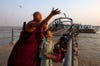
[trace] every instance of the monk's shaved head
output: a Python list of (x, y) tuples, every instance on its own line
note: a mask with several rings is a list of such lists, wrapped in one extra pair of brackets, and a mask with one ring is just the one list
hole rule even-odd
[(36, 11), (33, 15), (34, 20), (38, 22), (41, 22), (42, 18), (42, 17), (41, 13), (37, 11), (37, 13)]
[(34, 18), (36, 15), (41, 14), (41, 13), (37, 11), (38, 12), (33, 13)]

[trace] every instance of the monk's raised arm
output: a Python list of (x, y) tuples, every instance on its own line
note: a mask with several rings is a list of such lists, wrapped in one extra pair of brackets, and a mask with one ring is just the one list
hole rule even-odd
[(55, 9), (53, 8), (50, 14), (48, 15), (50, 16), (46, 16), (48, 17), (44, 19), (41, 23), (41, 25), (43, 25), (48, 24), (49, 20), (54, 16), (61, 13), (59, 9)]
[[(49, 23), (47, 22), (54, 16), (58, 14), (60, 14), (60, 10), (56, 9), (53, 8), (50, 14), (48, 14), (50, 15), (46, 17), (48, 18), (45, 18), (41, 23), (41, 17), (40, 19), (41, 14), (38, 12), (37, 11), (34, 15), (34, 20), (29, 22), (27, 25), (27, 27), (31, 27), (34, 28), (32, 27), (44, 26), (44, 25)], [(39, 18), (38, 19), (38, 17), (39, 17)]]

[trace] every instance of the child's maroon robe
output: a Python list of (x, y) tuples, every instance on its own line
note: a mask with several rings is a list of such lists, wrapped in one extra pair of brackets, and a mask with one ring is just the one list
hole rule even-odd
[(23, 31), (22, 31), (19, 39), (15, 45), (8, 60), (8, 66), (39, 66), (40, 61), (39, 56), (39, 45), (41, 41), (41, 40), (43, 37), (43, 29), (40, 27), (39, 26), (36, 30), (31, 33)]

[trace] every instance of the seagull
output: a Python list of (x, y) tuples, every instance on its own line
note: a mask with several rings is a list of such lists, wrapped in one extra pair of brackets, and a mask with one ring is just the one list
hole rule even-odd
[(19, 5), (19, 8), (22, 8), (22, 5)]

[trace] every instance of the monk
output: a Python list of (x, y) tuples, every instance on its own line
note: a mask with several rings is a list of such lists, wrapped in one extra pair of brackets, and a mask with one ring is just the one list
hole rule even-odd
[(22, 30), (18, 41), (17, 42), (14, 46), (11, 53), (9, 57), (7, 66), (38, 66), (40, 65), (39, 61), (40, 63), (39, 54), (39, 46), (41, 41), (43, 37), (43, 33), (47, 28), (46, 24), (47, 25), (49, 20), (54, 16), (58, 14), (60, 14), (60, 10), (56, 9), (53, 8), (51, 12), (47, 18), (42, 21), (40, 20), (42, 20), (42, 16), (40, 12), (35, 12), (33, 15), (33, 17), (34, 19), (27, 23), (24, 28), (26, 29)]

